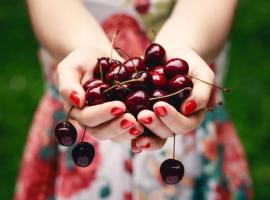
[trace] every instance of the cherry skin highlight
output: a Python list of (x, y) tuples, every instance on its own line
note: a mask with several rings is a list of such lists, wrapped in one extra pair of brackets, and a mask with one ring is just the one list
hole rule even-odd
[(178, 58), (174, 58), (170, 60), (169, 60), (164, 67), (164, 73), (167, 79), (170, 79), (176, 75), (187, 75), (189, 70), (189, 68), (188, 63), (184, 60)]
[(63, 122), (58, 123), (55, 128), (55, 135), (59, 143), (64, 146), (70, 146), (74, 144), (77, 138), (77, 132), (75, 128), (71, 123), (67, 121), (63, 121)]
[(101, 84), (100, 84), (95, 87), (91, 88), (87, 90), (85, 95), (86, 103), (88, 106), (97, 105), (103, 103), (107, 101), (106, 95), (105, 95), (102, 93), (110, 87), (108, 84), (104, 83), (103, 83)]
[(142, 110), (151, 108), (150, 107), (149, 102), (149, 98), (146, 92), (142, 90), (137, 90), (139, 91), (135, 91), (128, 95), (128, 96), (125, 101), (125, 104), (127, 108), (127, 110), (135, 116), (137, 116), (137, 114)]
[(129, 85), (132, 90), (140, 90), (149, 91), (151, 89), (152, 85), (152, 77), (149, 72), (145, 71), (137, 71), (139, 72), (135, 72), (130, 76), (130, 80), (133, 80), (140, 79), (140, 81), (130, 82)]
[(106, 75), (106, 79), (108, 83), (112, 84), (116, 81), (122, 82), (128, 80), (130, 74), (126, 67), (121, 64), (115, 64), (117, 65), (113, 65), (110, 69)]
[(138, 71), (146, 71), (147, 69), (143, 59), (139, 57), (133, 57), (131, 58), (130, 58), (123, 63), (123, 65), (127, 68), (130, 73), (130, 74), (135, 72)]
[(102, 80), (98, 79), (91, 79), (93, 80), (89, 80), (86, 82), (85, 83), (83, 86), (84, 90), (87, 91), (87, 90), (96, 86), (100, 84), (104, 83)]
[(145, 51), (144, 58), (144, 60), (146, 64), (149, 68), (153, 68), (155, 66), (160, 65), (164, 65), (165, 63), (166, 57), (166, 53), (164, 48), (160, 45), (156, 43), (153, 43), (149, 45)]

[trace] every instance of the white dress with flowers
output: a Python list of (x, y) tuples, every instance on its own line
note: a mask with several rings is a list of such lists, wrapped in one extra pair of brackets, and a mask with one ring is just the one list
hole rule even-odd
[[(164, 148), (154, 152), (144, 152), (135, 155), (131, 153), (129, 143), (118, 144), (108, 141), (98, 141), (88, 133), (85, 140), (94, 144), (96, 155), (91, 165), (85, 168), (80, 168), (74, 165), (71, 155), (71, 148), (60, 147), (55, 141), (54, 130), (56, 123), (63, 120), (65, 116), (56, 86), (55, 75), (56, 64), (46, 52), (45, 50), (41, 50), (40, 55), (44, 71), (46, 89), (35, 115), (24, 154), (16, 188), (14, 200), (51, 200), (55, 199), (64, 200), (176, 200), (195, 199), (193, 200), (208, 199), (212, 200), (247, 199), (252, 199), (251, 183), (244, 152), (238, 138), (233, 125), (224, 107), (220, 107), (208, 114), (200, 127), (196, 130), (184, 136), (176, 136), (176, 158), (182, 161), (185, 167), (185, 176), (179, 184), (171, 186), (164, 184), (159, 173), (160, 163), (172, 155), (172, 139), (168, 139)], [(176, 1), (170, 0), (85, 0), (86, 6), (100, 23), (110, 39), (119, 28), (120, 32), (116, 41), (116, 45), (122, 48), (132, 56), (140, 56), (146, 47), (151, 41), (152, 30), (158, 30), (169, 15)], [(218, 84), (222, 82), (225, 66), (225, 53), (223, 52), (211, 67), (215, 71)], [(215, 102), (222, 99), (221, 93), (213, 89), (211, 101)], [(81, 128), (77, 127), (80, 139), (82, 132)]]

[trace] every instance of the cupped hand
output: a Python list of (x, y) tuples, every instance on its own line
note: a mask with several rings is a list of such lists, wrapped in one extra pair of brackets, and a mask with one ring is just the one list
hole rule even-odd
[[(86, 126), (88, 131), (95, 137), (101, 140), (110, 139), (117, 142), (125, 140), (131, 140), (143, 132), (143, 126), (137, 121), (135, 117), (128, 113), (125, 113), (126, 109), (124, 102), (117, 101), (107, 102), (99, 105), (89, 106), (85, 106), (85, 92), (82, 86), (86, 81), (93, 78), (93, 71), (97, 61), (97, 58), (104, 57), (109, 57), (107, 52), (94, 47), (82, 47), (84, 48), (79, 48), (70, 53), (67, 57), (60, 62), (57, 69), (58, 79), (58, 85), (60, 94), (63, 99), (65, 111), (68, 112), (72, 106), (74, 106), (69, 116), (83, 126)], [(122, 58), (114, 51), (113, 58), (122, 61)]]
[[(162, 148), (166, 141), (166, 139), (176, 134), (185, 134), (195, 129), (200, 125), (204, 118), (211, 91), (211, 86), (197, 79), (192, 78), (193, 86), (192, 92), (188, 98), (182, 102), (179, 108), (175, 108), (166, 102), (160, 101), (154, 104), (153, 111), (147, 110), (143, 110), (138, 114), (137, 118), (142, 124), (156, 135), (155, 137), (150, 137), (142, 135), (132, 141), (132, 150), (135, 152), (139, 152), (142, 150), (154, 150)], [(179, 58), (187, 61), (189, 65), (189, 70), (188, 74), (192, 77), (195, 77), (210, 83), (214, 83), (215, 76), (213, 72), (203, 59), (193, 50), (189, 47), (181, 46), (168, 45), (164, 47), (167, 54), (167, 60), (174, 58)]]

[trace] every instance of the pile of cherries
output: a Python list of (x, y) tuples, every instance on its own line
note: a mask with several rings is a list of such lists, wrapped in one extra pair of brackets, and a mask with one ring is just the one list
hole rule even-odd
[[(145, 50), (144, 58), (136, 57), (131, 57), (122, 63), (120, 61), (106, 57), (98, 58), (94, 71), (94, 79), (86, 82), (83, 86), (85, 92), (86, 106), (91, 106), (114, 100), (119, 100), (125, 103), (128, 112), (132, 114), (136, 117), (139, 112), (145, 109), (153, 110), (153, 104), (159, 101), (165, 101), (172, 105), (178, 110), (181, 104), (190, 94), (193, 87), (192, 76), (188, 74), (189, 70), (189, 64), (184, 60), (177, 57), (166, 61), (166, 53), (164, 48), (160, 45), (156, 43), (152, 43)], [(163, 179), (167, 184), (175, 184), (181, 180), (184, 174), (184, 167), (181, 162), (173, 158), (165, 160), (161, 165), (160, 172)], [(95, 152), (92, 144), (83, 141), (83, 140), (75, 146), (72, 152), (73, 161), (79, 166), (86, 167), (92, 162)], [(76, 128), (68, 121), (69, 113), (67, 120), (58, 124), (55, 129), (55, 134), (60, 144), (64, 146), (70, 146), (74, 144), (77, 138)], [(154, 134), (146, 128), (144, 134), (150, 136)], [(114, 48), (120, 53), (126, 53), (118, 47)], [(83, 138), (85, 133), (84, 130)]]

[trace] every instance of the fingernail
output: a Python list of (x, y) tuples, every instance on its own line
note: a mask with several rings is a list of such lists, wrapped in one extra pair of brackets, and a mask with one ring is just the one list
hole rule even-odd
[(163, 117), (167, 115), (167, 111), (165, 107), (161, 106), (159, 107), (155, 107), (154, 110), (155, 113), (160, 116)]
[(114, 116), (118, 116), (122, 114), (123, 112), (124, 114), (124, 110), (121, 108), (117, 107), (113, 107), (111, 110), (111, 114)]
[(120, 125), (122, 129), (126, 129), (131, 127), (135, 124), (134, 123), (125, 119), (123, 119), (120, 123)]
[(80, 99), (77, 92), (76, 91), (72, 91), (70, 95), (70, 99), (74, 106), (75, 105), (77, 107), (81, 106), (80, 105)]
[(197, 105), (195, 101), (194, 100), (190, 100), (192, 101), (187, 102), (184, 107), (184, 113), (183, 114), (187, 116), (188, 116), (194, 112), (197, 107)]
[(146, 118), (141, 118), (140, 121), (145, 124), (149, 124), (152, 123), (153, 120), (152, 117), (144, 117)]
[(137, 129), (134, 127), (130, 129), (129, 132), (130, 134), (136, 136), (140, 134), (141, 132), (141, 131)]
[(144, 150), (147, 149), (148, 149), (152, 146), (150, 145), (152, 144), (148, 143), (145, 145), (139, 147)]

